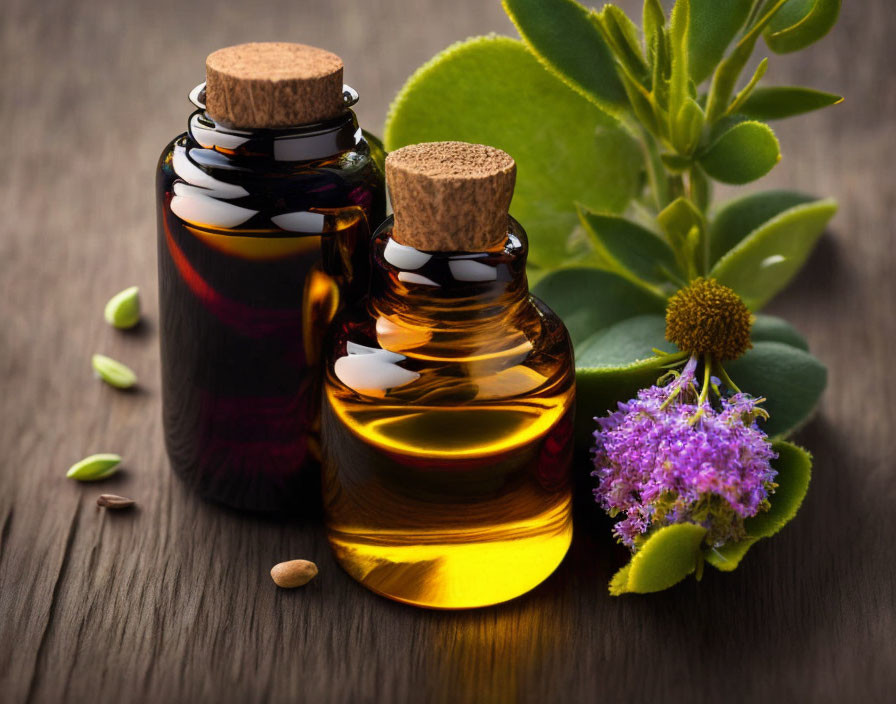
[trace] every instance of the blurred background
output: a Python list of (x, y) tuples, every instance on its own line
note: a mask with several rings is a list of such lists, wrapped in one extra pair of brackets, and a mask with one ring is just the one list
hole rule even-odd
[[(345, 81), (361, 93), (356, 111), (363, 127), (379, 135), (392, 97), (415, 68), (455, 41), (488, 32), (517, 35), (497, 0), (265, 0), (254, 2), (156, 0), (152, 2), (122, 2), (114, 0), (42, 0), (38, 5), (28, 0), (3, 0), (0, 75), (0, 118), (9, 137), (19, 146), (8, 154), (1, 196), (12, 227), (34, 227), (35, 219), (20, 206), (39, 182), (44, 202), (61, 198), (97, 198), (98, 205), (120, 202), (119, 195), (144, 189), (145, 199), (125, 198), (136, 210), (115, 214), (98, 207), (93, 221), (80, 223), (84, 233), (110, 226), (132, 232), (138, 225), (149, 239), (153, 228), (152, 168), (164, 143), (184, 129), (191, 107), (187, 102), (188, 91), (204, 79), (204, 58), (216, 48), (246, 41), (295, 41), (324, 47), (340, 55), (345, 61)], [(845, 172), (880, 157), (881, 131), (891, 123), (896, 101), (892, 83), (874, 71), (868, 57), (893, 57), (894, 8), (885, 0), (848, 3), (832, 35), (796, 55), (772, 56), (766, 83), (801, 83), (847, 96), (844, 105), (774, 125), (782, 140), (783, 162), (758, 187), (795, 182), (795, 154), (821, 171)], [(849, 124), (849, 148), (812, 137), (830, 124)], [(847, 196), (851, 183), (832, 189), (804, 182), (797, 185), (821, 195)], [(640, 18), (641, 0), (622, 0), (618, 3), (634, 18)], [(38, 177), (26, 184), (10, 177), (25, 170)], [(46, 209), (44, 227), (52, 226), (53, 209)]]
[[(216, 48), (246, 41), (293, 41), (322, 46), (344, 58), (346, 82), (361, 93), (356, 111), (364, 127), (379, 134), (391, 100), (411, 72), (447, 45), (470, 36), (492, 32), (517, 36), (497, 0), (261, 0), (254, 2), (157, 0), (153, 2), (118, 2), (114, 0), (41, 0), (39, 12), (30, 0), (4, 0), (2, 11), (2, 115), (7, 131), (39, 152), (48, 134), (62, 134), (107, 175), (112, 167), (122, 188), (154, 166), (152, 157), (176, 133), (182, 131), (191, 108), (185, 99), (189, 90), (204, 79), (204, 58)], [(820, 120), (847, 121), (870, 130), (888, 122), (896, 104), (896, 91), (870, 89), (881, 84), (866, 57), (887, 55), (894, 14), (887, 0), (848, 3), (832, 35), (802, 52), (787, 56), (773, 55), (765, 82), (801, 82), (848, 96), (845, 105), (776, 126), (783, 132), (785, 157), (780, 170), (787, 170), (789, 135), (804, 134), (800, 151), (812, 149), (811, 130)], [(622, 0), (617, 3), (635, 18), (640, 18), (641, 0)], [(96, 120), (104, 123), (101, 131), (94, 128)]]

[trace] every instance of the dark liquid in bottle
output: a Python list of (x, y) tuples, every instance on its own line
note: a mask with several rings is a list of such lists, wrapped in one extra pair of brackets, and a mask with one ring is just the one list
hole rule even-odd
[[(298, 503), (302, 480), (300, 468), (315, 460), (320, 392), (319, 353), (325, 328), (343, 299), (361, 296), (365, 290), (370, 230), (384, 215), (382, 178), (363, 139), (332, 157), (289, 161), (275, 158), (289, 142), (255, 134), (234, 149), (196, 141), (191, 131), (173, 141), (160, 160), (157, 183), (160, 202), (158, 239), (163, 407), (166, 444), (173, 469), (205, 497), (239, 508), (282, 511)], [(357, 125), (349, 114), (331, 133), (357, 133)], [(301, 134), (292, 147), (302, 146)]]

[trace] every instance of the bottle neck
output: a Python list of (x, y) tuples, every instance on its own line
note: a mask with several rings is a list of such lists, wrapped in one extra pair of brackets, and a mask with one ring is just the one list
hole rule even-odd
[(358, 94), (348, 86), (344, 87), (345, 112), (334, 118), (316, 123), (278, 128), (257, 129), (232, 127), (216, 121), (205, 111), (204, 96), (204, 84), (200, 84), (190, 94), (190, 100), (198, 109), (189, 117), (188, 132), (192, 139), (204, 148), (212, 149), (233, 158), (262, 159), (277, 162), (303, 162), (323, 160), (353, 149), (364, 140), (356, 118), (350, 107), (357, 102)]
[(172, 173), (170, 209), (182, 220), (195, 226), (241, 236), (286, 237), (329, 234), (363, 225), (365, 233), (368, 218), (381, 217), (382, 181), (373, 163), (370, 148), (358, 126), (354, 113), (347, 107), (343, 114), (328, 122), (280, 129), (239, 130), (217, 123), (204, 112), (201, 93), (190, 98), (199, 109), (191, 115), (188, 134), (174, 139), (166, 166)]
[(511, 218), (505, 242), (485, 252), (447, 252), (423, 251), (398, 243), (392, 236), (393, 219), (389, 217), (377, 231), (372, 242), (373, 268), (370, 301), (371, 311), (377, 320), (377, 333), (383, 348), (402, 353), (427, 350), (434, 357), (462, 357), (482, 347), (510, 349), (520, 343), (516, 336), (521, 326), (520, 318), (529, 307), (526, 273), (527, 239), (522, 227)]

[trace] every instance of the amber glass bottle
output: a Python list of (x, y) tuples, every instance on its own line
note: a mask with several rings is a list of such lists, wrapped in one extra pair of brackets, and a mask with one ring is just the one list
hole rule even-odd
[(366, 294), (370, 232), (385, 216), (383, 173), (349, 106), (358, 98), (342, 85), (342, 62), (329, 52), (294, 44), (251, 44), (225, 49), (210, 55), (207, 65), (208, 84), (190, 94), (198, 109), (190, 116), (188, 131), (174, 139), (164, 150), (157, 170), (159, 283), (163, 409), (166, 445), (173, 469), (206, 497), (239, 508), (268, 511), (290, 509), (299, 496), (302, 467), (314, 460), (320, 393), (320, 352), (325, 329), (340, 302)]
[(574, 367), (569, 337), (560, 319), (528, 292), (525, 268), (527, 245), (524, 229), (507, 215), (516, 167), (506, 154), (491, 148), (454, 142), (417, 145), (394, 152), (385, 162), (395, 214), (374, 235), (371, 294), (367, 300), (340, 313), (331, 330), (325, 371), (322, 428), (324, 462), (323, 489), (329, 540), (339, 562), (356, 579), (374, 591), (402, 602), (437, 608), (480, 607), (513, 598), (533, 588), (551, 574), (566, 553), (572, 534), (569, 470), (574, 404)]

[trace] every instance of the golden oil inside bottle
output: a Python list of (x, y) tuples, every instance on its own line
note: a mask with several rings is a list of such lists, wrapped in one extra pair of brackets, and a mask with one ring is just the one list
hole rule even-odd
[[(499, 603), (531, 590), (551, 574), (563, 559), (571, 540), (570, 491), (565, 479), (566, 461), (559, 476), (550, 476), (550, 463), (545, 461), (552, 445), (565, 443), (554, 436), (571, 432), (566, 406), (570, 394), (549, 400), (545, 408), (502, 406), (472, 410), (418, 409), (398, 417), (390, 413), (371, 412), (340, 399), (328, 389), (324, 411), (345, 421), (339, 424), (324, 416), (323, 427), (343, 469), (337, 475), (332, 462), (325, 465), (329, 538), (337, 558), (353, 577), (372, 590), (408, 603), (438, 608), (459, 608)], [(417, 452), (407, 452), (406, 436), (414, 437)], [(503, 433), (498, 450), (488, 431)], [(445, 458), (445, 463), (433, 462), (433, 457)], [(448, 427), (464, 430), (453, 434)], [(381, 441), (394, 437), (394, 444)]]
[(570, 468), (574, 396), (574, 375), (568, 335), (558, 317), (528, 294), (524, 276), (525, 242), (511, 233), (507, 246), (476, 261), (483, 266), (496, 266), (496, 280), (485, 284), (455, 279), (464, 267), (452, 266), (470, 255), (434, 257), (414, 270), (418, 278), (401, 277), (395, 262), (414, 256), (389, 238), (388, 227), (373, 243), (380, 274), (367, 308), (338, 316), (326, 368), (322, 422), (324, 499), (330, 543), (338, 560), (350, 575), (372, 590), (399, 601), (433, 608), (465, 608), (495, 604), (523, 594), (547, 578), (561, 562), (572, 539)]

